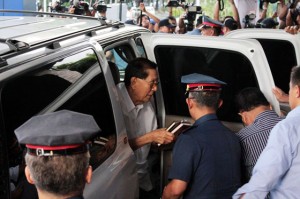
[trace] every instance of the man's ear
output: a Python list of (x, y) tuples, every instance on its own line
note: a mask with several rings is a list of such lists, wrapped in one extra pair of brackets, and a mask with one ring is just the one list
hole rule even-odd
[(86, 182), (88, 185), (91, 181), (92, 175), (92, 168), (90, 165), (87, 169), (86, 176)]
[(296, 97), (299, 98), (300, 98), (300, 86), (296, 85), (296, 90), (295, 94), (296, 92)]
[(219, 109), (222, 105), (223, 104), (223, 100), (221, 99), (219, 99), (218, 107)]
[(130, 84), (133, 88), (135, 86), (137, 79), (137, 77), (132, 77), (130, 80)]
[(188, 98), (186, 98), (186, 102), (188, 106), (188, 109), (191, 109), (193, 106), (193, 100)]
[(29, 169), (27, 165), (25, 168), (25, 175), (27, 180), (30, 184), (34, 184), (34, 182), (31, 176), (30, 170)]

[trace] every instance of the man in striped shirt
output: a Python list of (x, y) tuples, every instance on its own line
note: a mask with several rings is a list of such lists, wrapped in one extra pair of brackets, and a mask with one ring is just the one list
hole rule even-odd
[(251, 176), (252, 171), (261, 153), (266, 146), (270, 131), (278, 122), (282, 120), (275, 111), (271, 110), (271, 106), (261, 91), (257, 88), (248, 87), (244, 89), (237, 94), (236, 100), (239, 112), (239, 114), (242, 118), (242, 120), (246, 127), (242, 129), (236, 134), (239, 138), (242, 147), (243, 165), (242, 172), (243, 170), (243, 181), (244, 183), (248, 182)]

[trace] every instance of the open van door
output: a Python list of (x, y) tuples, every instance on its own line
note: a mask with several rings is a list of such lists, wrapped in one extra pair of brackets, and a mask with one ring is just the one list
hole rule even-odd
[[(228, 38), (249, 39), (255, 39), (260, 42), (263, 48), (267, 58), (273, 77), (276, 86), (277, 86), (287, 93), (290, 87), (288, 86), (291, 68), (297, 65), (300, 65), (300, 35), (294, 35), (287, 33), (283, 30), (265, 29), (239, 29), (241, 30), (231, 31), (224, 37)], [(290, 109), (288, 103), (281, 103), (280, 106), (282, 111), (288, 112)]]
[[(236, 132), (243, 127), (234, 102), (236, 94), (242, 89), (246, 87), (259, 87), (278, 114), (280, 111), (279, 104), (272, 92), (272, 88), (274, 87), (274, 83), (267, 59), (261, 46), (257, 40), (234, 40), (221, 37), (199, 37), (183, 35), (157, 34), (142, 34), (140, 38), (142, 41), (148, 58), (157, 63), (159, 75), (160, 83), (156, 96), (156, 101), (159, 123), (163, 127), (168, 126), (172, 121), (185, 119), (191, 120), (185, 101), (185, 85), (181, 83), (181, 76), (193, 73), (199, 73), (212, 76), (227, 83), (221, 94), (224, 103), (217, 113), (219, 119), (222, 120), (227, 127)], [(167, 172), (170, 166), (171, 158), (170, 153), (162, 152), (162, 159), (163, 164), (162, 169), (162, 187), (167, 183)]]

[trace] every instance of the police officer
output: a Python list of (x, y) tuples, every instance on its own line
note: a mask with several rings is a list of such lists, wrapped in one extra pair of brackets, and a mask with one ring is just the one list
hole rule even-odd
[(26, 163), (25, 174), (28, 182), (36, 186), (39, 197), (44, 199), (63, 198), (81, 199), (85, 185), (91, 181), (92, 169), (89, 165), (90, 156), (87, 141), (101, 131), (92, 116), (65, 110), (33, 117), (16, 130), (15, 133), (18, 139), (19, 143), (26, 145), (27, 151), (25, 158)]
[(202, 24), (202, 26), (201, 27), (200, 25), (201, 35), (206, 36), (219, 36), (221, 33), (221, 31), (223, 24), (220, 22), (212, 19), (207, 16), (203, 15)]
[(194, 73), (182, 77), (181, 82), (187, 84), (186, 97), (186, 102), (191, 116), (195, 121), (192, 127), (181, 134), (176, 142), (173, 150), (172, 165), (168, 176), (171, 181), (165, 188), (163, 194), (163, 199), (176, 198), (183, 196), (183, 198), (195, 199), (199, 198), (220, 199), (231, 198), (232, 194), (239, 188), (241, 180), (240, 162), (241, 152), (240, 146), (237, 137), (220, 122), (216, 115), (216, 110), (223, 103), (219, 98), (222, 87), (225, 83), (209, 76)]

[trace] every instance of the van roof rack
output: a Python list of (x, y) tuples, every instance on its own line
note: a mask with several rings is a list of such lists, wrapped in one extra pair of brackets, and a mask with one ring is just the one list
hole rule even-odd
[(58, 16), (68, 17), (82, 19), (98, 20), (100, 22), (100, 26), (105, 25), (107, 25), (107, 21), (100, 17), (100, 18), (93, 17), (89, 16), (78, 15), (72, 14), (60, 13), (42, 12), (33, 11), (25, 10), (14, 10), (4, 9), (0, 9), (0, 12), (5, 13), (14, 13), (31, 14), (41, 15)]

